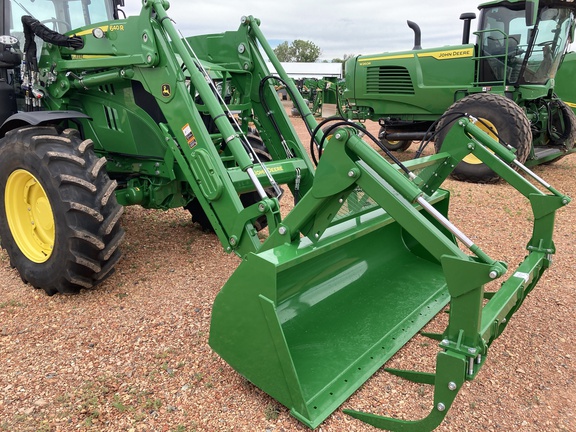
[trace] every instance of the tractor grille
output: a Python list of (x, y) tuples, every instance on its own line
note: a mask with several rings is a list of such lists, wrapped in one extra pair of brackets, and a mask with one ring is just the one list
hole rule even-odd
[(374, 66), (367, 69), (367, 80), (366, 85), (367, 93), (374, 93), (381, 94), (385, 93), (390, 94), (414, 94), (414, 87), (409, 73), (406, 68), (397, 66)]

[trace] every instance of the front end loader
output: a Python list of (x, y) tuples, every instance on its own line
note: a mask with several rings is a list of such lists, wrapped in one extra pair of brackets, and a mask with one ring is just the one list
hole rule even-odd
[[(281, 66), (253, 16), (244, 17), (237, 31), (183, 38), (167, 13), (169, 5), (165, 0), (143, 0), (140, 15), (124, 17), (121, 0), (36, 2), (11, 0), (2, 42), (6, 58), (22, 57), (22, 62), (5, 62), (6, 90), (0, 95), (16, 102), (0, 128), (0, 235), (3, 247), (24, 281), (49, 293), (75, 293), (93, 287), (112, 275), (122, 244), (121, 214), (125, 205), (160, 209), (185, 207), (197, 222), (216, 233), (225, 251), (237, 254), (241, 263), (216, 298), (213, 306), (209, 345), (237, 371), (287, 407), (296, 418), (313, 429), (319, 425), (447, 305), (449, 321), (442, 333), (427, 335), (439, 343), (435, 373), (388, 370), (408, 380), (435, 386), (430, 415), (419, 421), (404, 421), (351, 410), (345, 413), (382, 429), (424, 431), (439, 426), (463, 384), (478, 375), (491, 346), (551, 263), (555, 248), (552, 238), (556, 211), (571, 201), (521, 163), (511, 148), (505, 148), (481, 129), (475, 118), (463, 113), (447, 133), (440, 153), (402, 164), (367, 129), (342, 117), (318, 123)], [(448, 220), (449, 192), (440, 187), (460, 161), (473, 154), (527, 198), (533, 212), (533, 229), (523, 261), (515, 269), (487, 255), (470, 237)], [(275, 89), (284, 84), (300, 108), (310, 133), (311, 159), (294, 129)], [(279, 203), (288, 188), (295, 200), (294, 208), (284, 215)], [(498, 290), (486, 292), (486, 283), (501, 280)], [(270, 60), (280, 77), (270, 75), (265, 58)], [(389, 154), (390, 162), (374, 146)]]
[[(520, 161), (529, 166), (552, 162), (575, 151), (576, 133), (576, 117), (566, 104), (554, 94), (555, 77), (563, 57), (574, 37), (574, 15), (576, 5), (573, 1), (553, 0), (488, 1), (479, 5), (480, 13), (476, 41), (470, 42), (471, 21), (477, 16), (473, 13), (461, 14), (464, 25), (462, 42), (456, 45), (422, 49), (419, 26), (408, 20), (409, 26), (416, 32), (413, 50), (357, 56), (347, 61), (342, 113), (349, 119), (378, 121), (381, 127), (379, 137), (390, 150), (404, 151), (415, 141), (432, 140), (439, 151), (449, 126), (463, 111), (480, 119), (480, 126), (503, 144), (514, 146)], [(455, 169), (453, 176), (459, 180), (481, 183), (491, 183), (498, 180), (498, 176), (477, 158), (469, 156)]]

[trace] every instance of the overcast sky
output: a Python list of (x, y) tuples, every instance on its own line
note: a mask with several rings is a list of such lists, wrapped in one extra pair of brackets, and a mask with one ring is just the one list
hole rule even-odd
[[(413, 31), (406, 25), (406, 20), (415, 21), (422, 29), (422, 48), (429, 48), (460, 43), (462, 35), (462, 22), (458, 19), (463, 12), (474, 12), (478, 15), (477, 5), (482, 2), (473, 0), (408, 0), (404, 1), (332, 0), (294, 0), (281, 2), (261, 0), (212, 0), (207, 2), (199, 1), (171, 0), (168, 13), (175, 21), (178, 29), (186, 36), (227, 31), (237, 29), (243, 15), (252, 15), (261, 19), (261, 29), (273, 47), (284, 41), (291, 42), (296, 39), (309, 40), (322, 49), (322, 59), (342, 58), (346, 54), (371, 54), (388, 51), (408, 50), (413, 47)], [(129, 15), (138, 14), (141, 2), (134, 0), (126, 0), (125, 10)], [(476, 31), (477, 23), (475, 19), (471, 30)]]

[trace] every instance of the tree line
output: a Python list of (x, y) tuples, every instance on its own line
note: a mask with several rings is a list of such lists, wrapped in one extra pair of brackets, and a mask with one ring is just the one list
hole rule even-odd
[[(322, 53), (322, 49), (312, 42), (298, 39), (290, 43), (285, 41), (274, 48), (274, 53), (280, 62), (316, 62), (320, 57)], [(337, 63), (344, 63), (348, 58), (353, 57), (353, 54), (345, 54), (342, 59), (338, 58), (333, 59), (330, 61), (325, 60), (324, 62)]]

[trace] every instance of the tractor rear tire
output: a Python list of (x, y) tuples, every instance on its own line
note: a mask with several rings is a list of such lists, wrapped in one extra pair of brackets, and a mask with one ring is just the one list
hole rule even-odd
[(576, 144), (576, 115), (573, 110), (573, 109), (568, 106), (565, 102), (561, 101), (562, 109), (565, 113), (567, 118), (569, 119), (570, 123), (571, 130), (568, 139), (563, 143), (567, 151), (572, 150)]
[(91, 140), (81, 140), (77, 130), (67, 129), (60, 133), (55, 127), (27, 126), (8, 132), (0, 142), (0, 230), (1, 246), (6, 249), (12, 266), (18, 270), (23, 281), (43, 290), (49, 295), (60, 293), (76, 294), (83, 288), (92, 288), (111, 275), (120, 256), (119, 246), (125, 233), (118, 223), (124, 209), (117, 203), (114, 192), (117, 183), (110, 180), (105, 169), (106, 159), (97, 157), (93, 151)]
[[(194, 199), (183, 207), (190, 212), (192, 216), (192, 221), (200, 226), (203, 231), (208, 232), (214, 232), (214, 229), (207, 215), (197, 199)], [(261, 162), (268, 162), (272, 160), (272, 157), (266, 148), (262, 140), (253, 132), (249, 132), (247, 136), (249, 142)], [(262, 200), (256, 191), (243, 194), (240, 195), (241, 202), (246, 208)], [(254, 227), (257, 231), (261, 231), (267, 227), (267, 220), (265, 216), (261, 216), (253, 222)], [(273, 188), (266, 188), (265, 190), (269, 197), (273, 195)]]
[[(559, 110), (563, 120), (559, 123), (551, 125), (557, 129), (564, 130), (563, 134), (564, 136), (561, 142), (553, 143), (553, 145), (562, 145), (566, 152), (555, 158), (544, 163), (543, 165), (551, 165), (563, 159), (568, 154), (566, 153), (573, 149), (576, 143), (576, 115), (572, 109), (564, 102), (559, 100)], [(561, 119), (553, 119), (557, 121)]]
[(403, 152), (409, 148), (412, 144), (412, 140), (406, 140), (390, 141), (380, 136), (385, 129), (382, 127), (379, 132), (379, 139), (382, 144), (386, 148), (391, 151)]
[[(436, 153), (440, 151), (444, 140), (451, 127), (460, 118), (459, 113), (465, 113), (473, 116), (481, 120), (475, 124), (500, 142), (509, 144), (516, 149), (516, 156), (519, 163), (524, 163), (529, 156), (532, 145), (532, 135), (530, 123), (523, 110), (513, 101), (503, 96), (489, 93), (479, 93), (470, 95), (454, 103), (446, 112), (443, 118), (439, 123), (436, 130), (438, 131), (435, 142)], [(473, 155), (469, 155), (458, 164), (452, 173), (452, 177), (458, 180), (476, 183), (496, 183), (500, 177), (486, 165)]]

